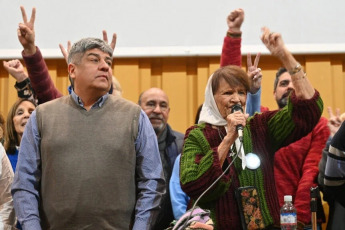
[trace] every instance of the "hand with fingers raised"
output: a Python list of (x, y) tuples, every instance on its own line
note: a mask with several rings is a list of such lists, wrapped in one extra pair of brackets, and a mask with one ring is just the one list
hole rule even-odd
[(59, 44), (59, 47), (64, 58), (67, 64), (68, 64), (68, 55), (70, 51), (71, 47), (71, 41), (68, 41), (67, 44), (67, 51), (62, 44)]
[(255, 58), (253, 65), (252, 62), (251, 55), (249, 52), (247, 55), (247, 72), (250, 84), (250, 88), (249, 92), (252, 94), (256, 94), (258, 90), (259, 90), (261, 86), (262, 76), (261, 69), (257, 67), (260, 59), (261, 53), (258, 53)]
[(24, 49), (24, 54), (27, 55), (32, 55), (36, 53), (35, 37), (34, 22), (35, 22), (36, 8), (33, 8), (32, 11), (31, 17), (29, 21), (27, 20), (27, 16), (25, 10), (26, 9), (22, 6), (20, 7), (22, 14), (23, 22), (19, 24), (17, 31), (18, 38), (20, 42)]
[[(110, 44), (109, 44), (110, 46), (113, 50), (114, 51), (116, 45), (117, 35), (116, 33), (113, 33), (112, 40)], [(103, 35), (103, 40), (107, 43), (108, 43), (108, 39), (107, 32), (104, 30), (102, 31)]]
[(333, 137), (334, 135), (339, 129), (343, 121), (341, 120), (340, 115), (340, 110), (338, 107), (335, 111), (335, 115), (333, 112), (331, 107), (328, 107), (327, 109), (329, 116), (328, 124), (327, 124), (330, 130), (330, 136)]

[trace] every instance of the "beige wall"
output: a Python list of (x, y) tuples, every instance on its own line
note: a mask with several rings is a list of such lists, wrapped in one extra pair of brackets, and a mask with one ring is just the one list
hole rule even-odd
[[(219, 66), (219, 57), (178, 57), (170, 58), (121, 58), (115, 59), (113, 68), (114, 74), (120, 82), (123, 89), (123, 96), (132, 101), (137, 102), (140, 92), (151, 87), (158, 87), (163, 89), (169, 97), (171, 110), (169, 120), (169, 122), (174, 129), (184, 133), (187, 128), (193, 124), (197, 108), (203, 102), (205, 85), (210, 74), (216, 70)], [(345, 69), (344, 54), (338, 54), (336, 55), (299, 55), (295, 57), (304, 67), (310, 80), (315, 88), (319, 90), (324, 101), (325, 108), (329, 106), (340, 108), (342, 112), (345, 112)], [(262, 98), (262, 104), (272, 109), (278, 108), (273, 98), (273, 84), (276, 70), (280, 67), (280, 63), (274, 58), (269, 56), (262, 56), (259, 65), (263, 73)], [(5, 117), (10, 107), (18, 97), (14, 88), (15, 80), (7, 74), (2, 65), (0, 67), (0, 110)], [(67, 66), (63, 59), (53, 59), (47, 61), (50, 74), (57, 87), (63, 94), (67, 95), (67, 87), (69, 84), (67, 76)], [(245, 70), (246, 57), (242, 57), (243, 67)], [(324, 116), (328, 117), (326, 109), (324, 109)]]

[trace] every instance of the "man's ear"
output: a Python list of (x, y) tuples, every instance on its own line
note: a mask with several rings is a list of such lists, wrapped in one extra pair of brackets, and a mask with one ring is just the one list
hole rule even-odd
[(76, 68), (75, 64), (71, 63), (69, 64), (68, 65), (68, 71), (70, 78), (74, 79), (75, 78), (75, 74)]
[(166, 123), (168, 121), (170, 113), (170, 105), (168, 109), (167, 110), (167, 114), (166, 112), (167, 116), (167, 120)]

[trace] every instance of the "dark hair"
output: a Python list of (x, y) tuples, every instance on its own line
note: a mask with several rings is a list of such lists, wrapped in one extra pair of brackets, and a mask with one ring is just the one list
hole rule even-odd
[(199, 119), (203, 104), (201, 104), (198, 108), (195, 118), (195, 123), (193, 124), (198, 124)]
[(242, 86), (247, 90), (245, 91), (249, 91), (250, 87), (247, 73), (239, 67), (234, 65), (230, 65), (228, 66), (222, 67), (215, 71), (213, 75), (212, 82), (212, 90), (214, 95), (217, 91), (219, 87), (220, 80), (223, 79), (232, 87)]
[(22, 102), (26, 101), (31, 102), (36, 108), (36, 106), (35, 102), (30, 99), (24, 98), (20, 98), (13, 104), (9, 111), (7, 118), (6, 124), (5, 143), (5, 148), (6, 152), (10, 154), (14, 154), (16, 150), (16, 146), (18, 146), (20, 145), (20, 141), (18, 137), (17, 133), (14, 126), (13, 119), (19, 106)]
[(276, 91), (277, 85), (279, 81), (279, 77), (284, 73), (287, 72), (287, 69), (283, 67), (279, 68), (276, 74), (276, 77), (274, 83), (274, 92)]

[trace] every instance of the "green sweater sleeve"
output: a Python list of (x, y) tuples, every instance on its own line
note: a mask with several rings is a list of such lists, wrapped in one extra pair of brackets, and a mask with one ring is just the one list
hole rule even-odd
[[(289, 99), (288, 105), (283, 108), (276, 113), (268, 122), (269, 138), (272, 149), (275, 153), (279, 148), (289, 145), (291, 143), (296, 141), (311, 132), (319, 120), (323, 110), (323, 103), (321, 98), (317, 91), (311, 99), (302, 101), (297, 99), (294, 93), (292, 93)], [(312, 103), (313, 100), (317, 103)]]
[[(218, 156), (217, 148), (211, 148), (207, 140), (202, 131), (202, 127), (194, 128), (189, 133), (185, 141), (183, 152), (181, 157), (180, 176), (182, 188), (188, 195), (194, 199), (196, 199), (223, 173)], [(207, 200), (208, 202), (217, 199), (227, 191), (231, 183), (231, 179), (229, 175), (224, 175), (221, 180), (217, 182), (201, 200)]]

